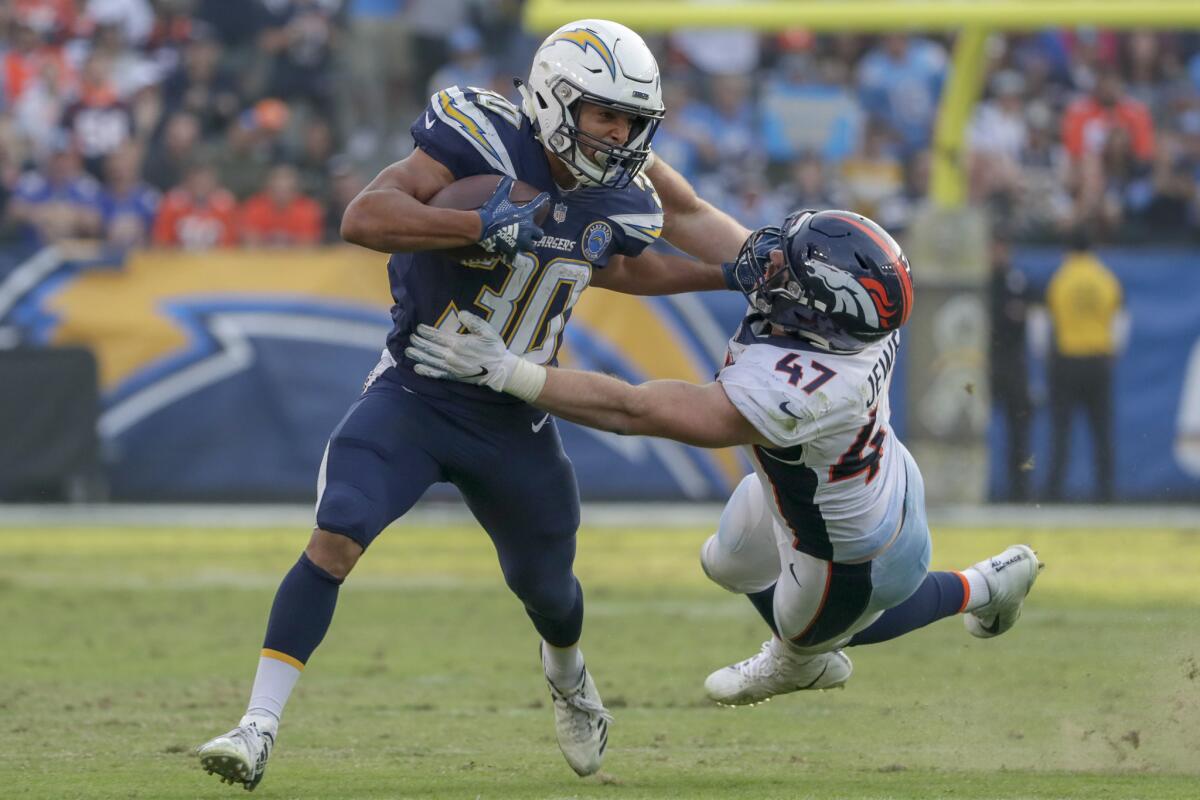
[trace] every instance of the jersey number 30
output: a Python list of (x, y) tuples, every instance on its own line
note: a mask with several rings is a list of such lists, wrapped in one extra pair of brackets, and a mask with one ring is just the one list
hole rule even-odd
[[(509, 273), (498, 288), (483, 286), (474, 301), (492, 327), (500, 333), (509, 350), (535, 363), (546, 364), (554, 357), (568, 311), (575, 305), (591, 278), (591, 264), (574, 259), (554, 258), (539, 271), (539, 260), (534, 254), (521, 253), (508, 264)], [(443, 313), (436, 327), (449, 331), (458, 331), (457, 308), (452, 302)], [(558, 305), (562, 309), (551, 317), (551, 309)]]

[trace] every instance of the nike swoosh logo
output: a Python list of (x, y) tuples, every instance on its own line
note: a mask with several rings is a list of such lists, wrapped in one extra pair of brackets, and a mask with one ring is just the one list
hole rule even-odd
[(828, 663), (826, 663), (821, 672), (808, 684), (800, 688), (808, 689), (813, 687), (823, 677), (826, 672), (828, 668)]
[(798, 587), (803, 587), (797, 576), (795, 572), (795, 564), (789, 564), (789, 568), (791, 572), (792, 576), (796, 583)]
[(789, 416), (799, 420), (803, 418), (795, 413), (789, 409), (789, 401), (784, 401), (779, 404), (779, 409)]
[(803, 456), (793, 460), (782, 458), (763, 448), (758, 448), (757, 452), (758, 452), (782, 464), (794, 466), (803, 464), (804, 462)]
[(485, 367), (481, 366), (479, 372), (475, 373), (476, 374), (462, 376), (462, 380), (468, 380), (476, 378), (485, 376), (489, 374), (489, 370)]
[(425, 114), (425, 125), (426, 129), (431, 129), (435, 123), (434, 119), (430, 117), (428, 110)]
[(533, 433), (538, 433), (550, 419), (550, 415), (548, 412), (541, 420), (536, 423), (531, 423), (531, 429)]

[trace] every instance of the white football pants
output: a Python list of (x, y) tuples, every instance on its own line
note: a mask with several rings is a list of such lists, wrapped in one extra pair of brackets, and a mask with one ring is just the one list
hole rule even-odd
[[(795, 639), (806, 633), (824, 609), (832, 563), (793, 549), (793, 536), (776, 518), (769, 503), (773, 503), (756, 472), (746, 476), (732, 494), (723, 511), (718, 529), (701, 547), (701, 567), (714, 582), (733, 593), (747, 594), (760, 592), (775, 584), (774, 611), (775, 623), (782, 639)], [(904, 504), (903, 528), (888, 549), (871, 561), (872, 594), (863, 612), (833, 638), (799, 649), (804, 652), (823, 653), (841, 647), (856, 633), (873, 623), (883, 611), (904, 601), (920, 584), (927, 571), (932, 548), (924, 511), (924, 491), (920, 476), (909, 456), (909, 481)]]

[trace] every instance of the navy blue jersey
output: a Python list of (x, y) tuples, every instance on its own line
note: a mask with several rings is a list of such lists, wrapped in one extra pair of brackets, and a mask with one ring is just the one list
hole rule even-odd
[(466, 309), (489, 320), (513, 351), (538, 364), (554, 364), (566, 321), (595, 269), (603, 269), (613, 255), (636, 256), (659, 237), (663, 222), (662, 206), (650, 182), (643, 175), (619, 191), (598, 186), (563, 192), (552, 180), (548, 156), (521, 110), (500, 95), (486, 90), (451, 87), (432, 95), (429, 106), (410, 128), (417, 147), (447, 167), (456, 180), (479, 174), (509, 175), (551, 195), (550, 212), (543, 225), (545, 235), (532, 254), (521, 254), (508, 265), (496, 257), (462, 264), (437, 250), (393, 254), (389, 261), (394, 326), (387, 343), (407, 383), (436, 396), (462, 395), (493, 402), (514, 402), (513, 398), (482, 387), (422, 378), (411, 371), (412, 363), (402, 352), (418, 322), (459, 331), (456, 313)]

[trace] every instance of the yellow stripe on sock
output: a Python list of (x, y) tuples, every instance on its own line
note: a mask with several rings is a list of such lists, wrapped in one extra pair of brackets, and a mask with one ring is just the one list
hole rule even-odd
[(285, 653), (271, 649), (263, 648), (261, 652), (262, 656), (280, 661), (294, 667), (298, 670), (303, 671), (305, 665), (295, 658)]

